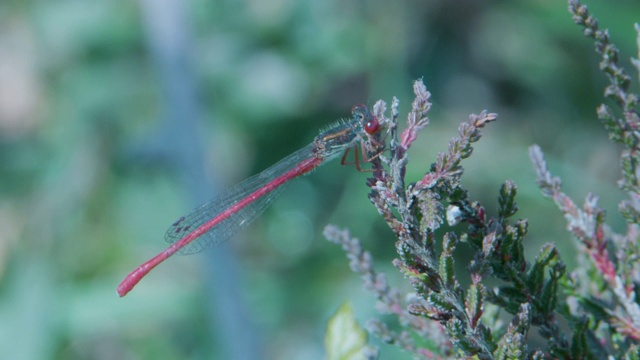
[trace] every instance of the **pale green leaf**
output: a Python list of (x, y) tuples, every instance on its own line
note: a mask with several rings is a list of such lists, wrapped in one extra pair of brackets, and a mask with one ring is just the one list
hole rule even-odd
[(366, 345), (368, 337), (366, 331), (360, 327), (355, 318), (350, 303), (344, 302), (328, 322), (327, 329), (325, 336), (325, 346), (328, 360), (364, 360), (363, 350)]

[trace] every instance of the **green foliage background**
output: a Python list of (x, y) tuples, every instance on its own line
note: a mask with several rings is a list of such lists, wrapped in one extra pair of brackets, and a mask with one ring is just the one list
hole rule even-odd
[[(225, 358), (224, 328), (215, 309), (225, 291), (212, 282), (211, 254), (177, 257), (161, 265), (128, 296), (120, 300), (114, 289), (126, 273), (165, 247), (164, 231), (177, 217), (207, 198), (194, 197), (187, 178), (162, 153), (177, 153), (193, 139), (174, 138), (163, 127), (169, 112), (158, 65), (149, 46), (150, 33), (140, 3), (117, 0), (78, 1), (9, 0), (0, 2), (0, 359), (198, 359)], [(500, 183), (509, 177), (519, 185), (520, 217), (529, 218), (531, 255), (545, 242), (556, 241), (569, 267), (575, 252), (560, 213), (538, 193), (526, 148), (536, 142), (543, 148), (552, 171), (564, 180), (566, 193), (578, 200), (589, 191), (598, 192), (614, 223), (624, 226), (614, 209), (621, 195), (614, 184), (619, 176), (616, 151), (595, 117), (595, 107), (601, 102), (605, 81), (591, 42), (571, 20), (564, 1), (389, 1), (193, 0), (186, 3), (187, 67), (192, 73), (199, 108), (198, 131), (207, 179), (218, 190), (259, 171), (312, 140), (318, 130), (348, 114), (352, 105), (399, 97), (402, 111), (410, 108), (412, 80), (421, 77), (434, 96), (431, 123), (411, 149), (408, 179), (418, 180), (470, 113), (486, 109), (499, 114), (499, 121), (487, 129), (466, 167), (465, 186), (486, 205), (495, 204)], [(229, 243), (238, 270), (233, 279), (239, 290), (249, 322), (248, 344), (256, 338), (266, 358), (322, 358), (325, 321), (348, 298), (361, 322), (375, 314), (372, 298), (362, 290), (357, 276), (350, 274), (341, 249), (321, 239), (322, 227), (328, 223), (350, 228), (374, 253), (381, 269), (389, 269), (394, 254), (393, 237), (366, 198), (365, 175), (334, 162), (306, 177), (296, 180), (256, 224)], [(640, 21), (638, 2), (593, 0), (586, 3), (621, 50), (623, 65), (637, 54), (633, 23)], [(395, 349), (382, 345), (382, 358), (399, 358)], [(227, 275), (217, 268), (216, 280)]]

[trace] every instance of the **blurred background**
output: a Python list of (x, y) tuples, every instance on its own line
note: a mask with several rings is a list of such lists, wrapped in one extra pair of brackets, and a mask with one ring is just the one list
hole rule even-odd
[[(530, 219), (529, 256), (535, 256), (541, 244), (555, 240), (571, 269), (575, 252), (561, 215), (537, 190), (526, 148), (537, 142), (545, 152), (552, 172), (563, 179), (566, 192), (580, 204), (589, 190), (599, 194), (614, 229), (624, 229), (615, 205), (624, 195), (617, 189), (619, 148), (610, 144), (594, 113), (606, 84), (591, 42), (572, 21), (565, 1), (403, 1), (195, 0), (85, 1), (3, 0), (0, 4), (0, 359), (316, 359), (324, 357), (323, 338), (328, 317), (345, 301), (350, 301), (361, 324), (376, 314), (374, 298), (363, 290), (340, 248), (322, 239), (322, 228), (329, 223), (349, 228), (375, 256), (378, 270), (386, 272), (395, 286), (407, 288), (390, 264), (394, 256), (394, 238), (367, 199), (366, 175), (335, 161), (290, 184), (279, 199), (254, 225), (223, 245), (193, 256), (177, 256), (159, 266), (128, 295), (119, 299), (114, 290), (124, 275), (166, 247), (164, 232), (180, 216), (228, 186), (262, 170), (312, 141), (318, 130), (349, 115), (352, 105), (399, 97), (401, 115), (410, 109), (412, 81), (421, 77), (433, 95), (431, 122), (411, 148), (407, 181), (417, 181), (471, 113), (486, 109), (499, 114), (499, 121), (490, 125), (465, 166), (464, 186), (494, 214), (501, 182), (512, 178), (519, 186), (520, 217)], [(640, 20), (639, 2), (589, 0), (585, 2), (621, 50), (621, 61), (636, 80), (628, 58), (638, 55), (633, 24)], [(381, 346), (381, 358), (410, 358), (373, 338), (370, 343)], [(463, 272), (466, 246), (459, 246)]]

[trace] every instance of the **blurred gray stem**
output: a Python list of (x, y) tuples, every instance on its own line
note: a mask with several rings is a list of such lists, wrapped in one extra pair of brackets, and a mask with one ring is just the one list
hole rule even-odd
[[(185, 187), (191, 191), (194, 207), (214, 196), (216, 186), (208, 181), (204, 169), (204, 158), (202, 142), (198, 128), (201, 117), (197, 100), (197, 93), (190, 67), (190, 36), (187, 15), (187, 3), (181, 0), (140, 0), (141, 9), (151, 56), (162, 86), (165, 118), (155, 148), (161, 157), (169, 159), (177, 172), (183, 176)], [(263, 353), (256, 329), (254, 328), (238, 287), (236, 256), (224, 244), (211, 251), (206, 252), (207, 260), (207, 279), (210, 333), (218, 339), (211, 339), (221, 350), (222, 358), (233, 359), (261, 359)]]

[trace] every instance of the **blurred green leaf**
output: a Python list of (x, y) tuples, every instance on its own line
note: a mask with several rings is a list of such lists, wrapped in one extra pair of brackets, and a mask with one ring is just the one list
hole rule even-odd
[(366, 332), (357, 322), (354, 316), (351, 305), (347, 302), (344, 302), (328, 322), (327, 330), (325, 336), (325, 346), (328, 360), (336, 360), (365, 359), (363, 350), (367, 342), (368, 337)]

